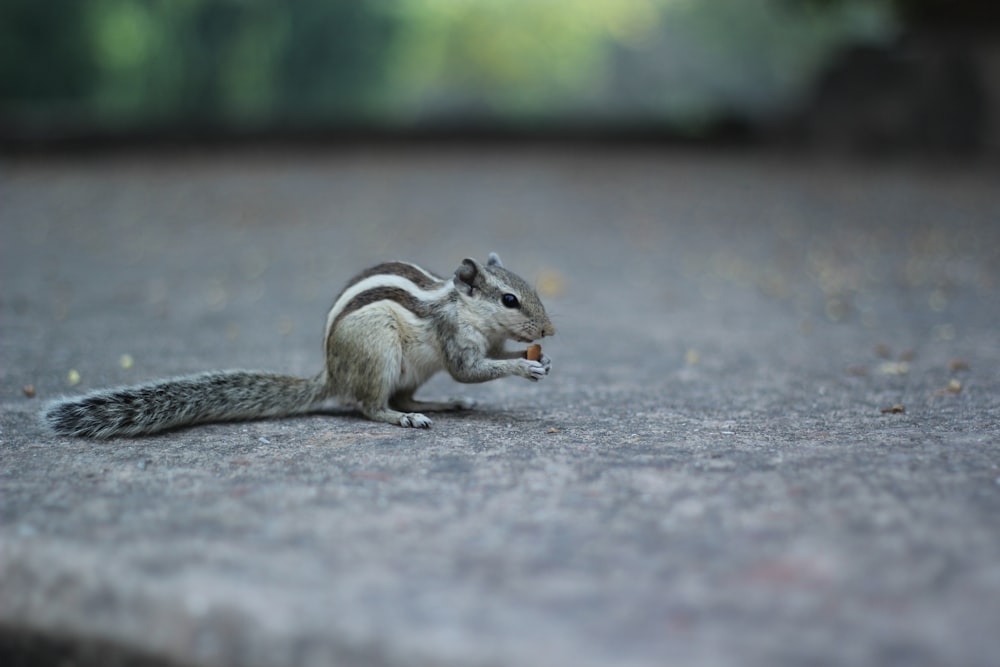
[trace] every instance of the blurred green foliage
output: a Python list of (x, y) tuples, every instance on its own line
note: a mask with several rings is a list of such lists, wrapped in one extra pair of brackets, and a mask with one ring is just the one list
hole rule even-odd
[(329, 122), (363, 115), (385, 65), (380, 52), (390, 40), (391, 21), (364, 3), (306, 0), (290, 3), (279, 0), (89, 0), (85, 2), (48, 3), (35, 0), (5, 0), (0, 6), (0, 105), (17, 119), (123, 127), (185, 123), (245, 126)]
[(53, 3), (36, 0), (4, 0), (0, 5), (0, 116), (22, 128), (69, 127), (127, 130), (190, 125), (234, 129), (335, 126), (347, 124), (394, 127), (468, 119), (505, 124), (542, 121), (659, 122), (690, 130), (716, 115), (765, 113), (800, 96), (832, 53), (846, 43), (886, 39), (894, 30), (890, 0), (711, 0), (545, 0), (296, 0), (94, 0)]
[(790, 102), (803, 93), (832, 54), (845, 44), (886, 39), (894, 30), (888, 3), (877, 0), (839, 0), (820, 6), (792, 0), (671, 0), (589, 1), (479, 0), (471, 3), (448, 0), (398, 0), (396, 16), (401, 26), (394, 48), (386, 93), (396, 109), (422, 108), (447, 115), (496, 115), (503, 119), (633, 122), (668, 122), (690, 127), (718, 115), (765, 113)]

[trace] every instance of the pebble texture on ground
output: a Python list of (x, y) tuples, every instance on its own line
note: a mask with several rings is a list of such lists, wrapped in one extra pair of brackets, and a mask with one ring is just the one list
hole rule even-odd
[[(237, 666), (864, 665), (994, 665), (1000, 652), (1000, 193), (992, 166), (931, 166), (641, 150), (450, 148), (127, 155), (5, 160), (0, 167), (0, 657), (5, 664)], [(474, 387), (437, 377), (421, 393), (428, 398), (465, 395), (480, 402), (473, 412), (437, 416), (430, 432), (369, 423), (349, 410), (272, 421), (202, 426), (150, 437), (98, 442), (52, 436), (37, 421), (45, 401), (91, 389), (217, 368), (252, 368), (306, 375), (319, 371), (324, 313), (347, 278), (380, 260), (403, 259), (449, 274), (466, 255), (484, 259), (490, 250), (539, 287), (558, 331), (543, 343), (553, 373), (537, 384), (514, 378)]]

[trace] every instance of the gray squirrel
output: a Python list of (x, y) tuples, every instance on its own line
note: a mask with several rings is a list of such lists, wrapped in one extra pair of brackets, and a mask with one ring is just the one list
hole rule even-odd
[(43, 419), (56, 434), (100, 438), (142, 435), (193, 424), (287, 416), (315, 410), (331, 398), (353, 403), (371, 420), (407, 427), (429, 428), (432, 422), (423, 412), (466, 409), (475, 404), (471, 401), (427, 402), (413, 399), (415, 391), (439, 370), (446, 370), (458, 382), (475, 383), (515, 375), (535, 382), (548, 375), (552, 364), (544, 354), (536, 361), (527, 359), (524, 352), (504, 348), (508, 338), (525, 344), (556, 332), (536, 291), (525, 280), (504, 268), (498, 255), (491, 253), (485, 266), (474, 259), (464, 259), (451, 278), (441, 278), (413, 264), (401, 262), (382, 263), (355, 276), (340, 293), (327, 316), (325, 339), (325, 370), (309, 379), (245, 370), (214, 371), (134, 386), (95, 391), (80, 397), (56, 401), (45, 409)]

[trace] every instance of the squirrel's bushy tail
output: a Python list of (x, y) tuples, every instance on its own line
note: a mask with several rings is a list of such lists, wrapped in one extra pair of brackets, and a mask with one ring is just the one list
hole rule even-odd
[(146, 384), (98, 391), (76, 398), (56, 402), (46, 409), (43, 417), (51, 429), (62, 435), (101, 438), (150, 434), (176, 427), (216, 421), (232, 421), (285, 416), (306, 411), (318, 405), (325, 397), (323, 378), (305, 379), (253, 371), (218, 371), (157, 381)]

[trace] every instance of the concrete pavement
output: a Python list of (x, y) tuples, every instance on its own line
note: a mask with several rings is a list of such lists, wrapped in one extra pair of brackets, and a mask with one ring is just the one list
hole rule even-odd
[[(5, 664), (172, 665), (991, 665), (1000, 652), (1000, 299), (1000, 190), (995, 166), (829, 162), (761, 155), (616, 149), (521, 148), (359, 149), (337, 151), (192, 153), (5, 160), (0, 167), (0, 657)], [(256, 368), (307, 375), (318, 370), (324, 312), (350, 275), (383, 259), (407, 259), (443, 273), (492, 250), (541, 289), (559, 333), (544, 343), (554, 371), (537, 385), (513, 378), (470, 388), (436, 377), (424, 396), (472, 395), (481, 405), (471, 413), (438, 416), (429, 433), (375, 425), (348, 411), (283, 420), (202, 426), (153, 437), (96, 442), (52, 437), (36, 421), (44, 400), (89, 389), (214, 368)]]

